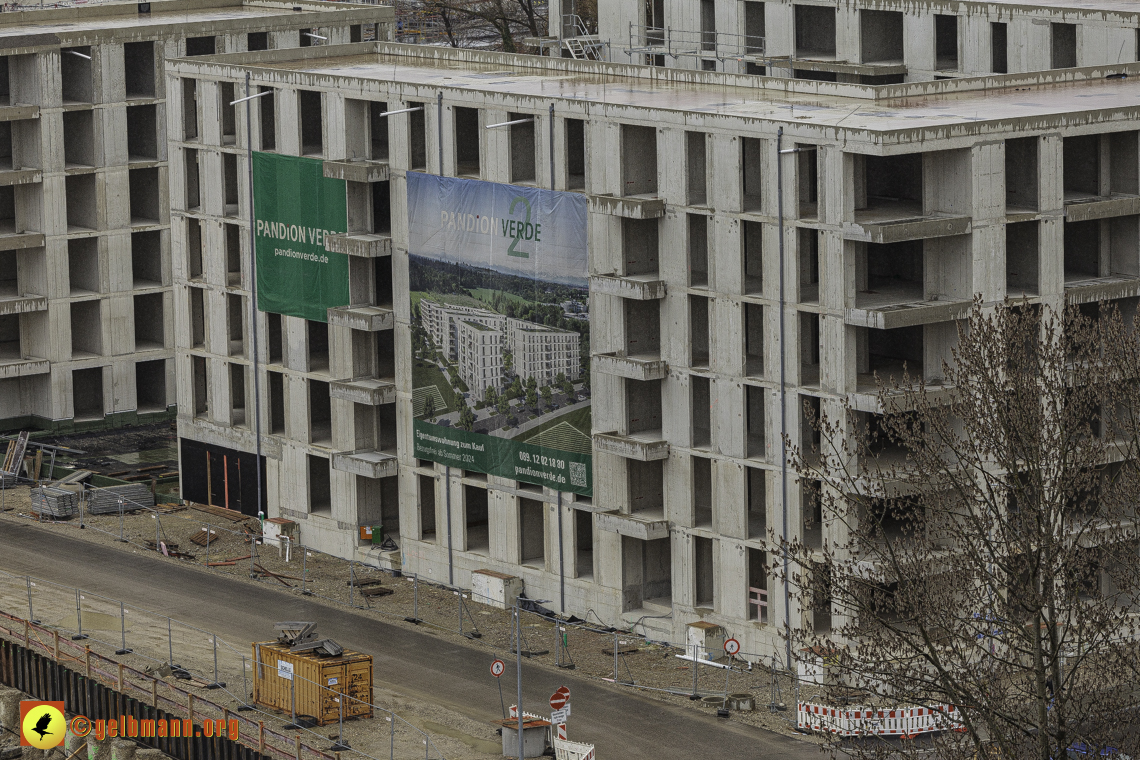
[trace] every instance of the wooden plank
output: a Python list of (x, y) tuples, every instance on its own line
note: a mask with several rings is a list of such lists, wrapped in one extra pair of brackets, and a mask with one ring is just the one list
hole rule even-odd
[(380, 597), (394, 594), (394, 590), (388, 587), (376, 586), (372, 586), (358, 590), (360, 594), (365, 597)]
[(236, 511), (210, 505), (201, 504), (194, 502), (187, 502), (187, 505), (192, 509), (203, 512), (235, 522), (243, 522), (250, 518)]

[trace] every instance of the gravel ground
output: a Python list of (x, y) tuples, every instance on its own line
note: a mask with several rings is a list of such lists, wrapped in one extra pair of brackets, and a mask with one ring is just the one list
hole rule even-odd
[[(349, 588), (350, 568), (347, 561), (310, 551), (286, 564), (275, 547), (257, 546), (253, 561), (269, 572), (293, 577), (281, 580), (269, 577), (251, 578), (251, 559), (239, 559), (235, 564), (208, 568), (248, 583), (267, 583), (299, 595), (303, 590), (328, 604), (352, 605), (391, 624), (412, 626), (403, 619), (415, 615), (445, 638), (459, 639), (459, 602), (455, 592), (356, 566), (353, 571), (358, 582), (376, 580), (393, 594), (365, 599), (358, 588)], [(619, 644), (618, 681), (635, 683), (656, 699), (694, 709), (711, 709), (689, 698), (693, 690), (692, 664), (676, 658), (680, 648), (651, 644), (627, 632), (601, 633), (565, 625), (563, 661), (572, 660), (578, 675), (599, 679), (614, 679), (614, 638)], [(195, 556), (193, 560), (166, 558), (166, 562), (203, 564), (247, 557), (252, 549), (239, 525), (194, 509), (159, 516), (158, 537)], [(377, 689), (376, 705), (393, 710), (434, 735), (441, 751), (450, 758), (498, 756), (500, 739), (489, 728), (441, 707), (412, 703)], [(792, 712), (770, 713), (771, 681), (768, 670), (738, 662), (731, 671), (703, 666), (699, 670), (698, 694), (719, 694), (728, 693), (753, 693), (757, 709), (752, 712), (733, 712), (731, 720), (787, 734), (791, 732)], [(156, 526), (153, 514), (125, 515), (121, 529), (127, 544), (119, 543), (119, 515), (85, 517), (86, 530), (78, 530), (78, 519), (57, 523), (55, 528), (87, 540), (134, 552), (150, 551), (145, 542), (155, 542)], [(511, 613), (464, 598), (463, 631), (478, 630), (482, 637), (468, 642), (503, 657), (513, 650)], [(522, 632), (523, 652), (532, 651), (531, 665), (556, 669), (554, 622), (525, 612)], [(204, 632), (190, 630), (174, 635), (181, 664), (207, 674), (212, 673), (212, 642)], [(119, 632), (118, 605), (86, 595), (83, 604), (85, 622), (97, 614), (105, 615), (112, 630), (97, 638), (107, 641)], [(27, 520), (31, 515), (28, 487), (4, 491), (7, 511), (0, 511), (1, 520)], [(133, 643), (143, 629), (155, 629), (147, 647), (166, 660), (166, 619), (128, 628), (128, 637)], [(231, 649), (219, 645), (219, 679), (240, 679), (244, 646)], [(25, 587), (9, 588), (6, 595), (0, 581), (0, 600), (26, 611)], [(373, 733), (350, 723), (345, 726), (346, 737), (353, 746), (373, 743), (365, 737)], [(208, 524), (216, 537), (207, 548), (193, 544), (189, 538)], [(781, 700), (792, 704), (791, 683), (785, 676), (781, 683)], [(73, 598), (68, 609), (72, 628), (77, 623)], [(247, 521), (255, 529), (256, 519)]]

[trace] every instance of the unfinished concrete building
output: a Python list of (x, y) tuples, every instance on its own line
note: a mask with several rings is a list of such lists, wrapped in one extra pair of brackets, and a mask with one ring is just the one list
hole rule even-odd
[[(564, 567), (565, 611), (632, 626), (654, 640), (683, 641), (687, 624), (701, 620), (722, 624), (753, 655), (782, 653), (781, 627), (832, 629), (831, 601), (821, 593), (800, 605), (767, 570), (783, 539), (821, 548), (830, 527), (806, 505), (815, 483), (797, 481), (781, 462), (781, 430), (796, 444), (812, 443), (804, 407), (836, 414), (849, 401), (872, 424), (879, 413), (873, 376), (902, 371), (935, 387), (972, 296), (994, 303), (1011, 294), (1042, 303), (1115, 299), (1134, 311), (1140, 280), (1140, 64), (882, 85), (796, 80), (376, 43), (319, 51), (289, 50), (171, 61), (166, 86), (210, 92), (245, 81), (273, 91), (274, 110), (253, 109), (254, 149), (321, 158), (327, 175), (347, 178), (350, 231), (326, 239), (326, 247), (350, 254), (351, 305), (329, 310), (328, 324), (259, 314), (268, 514), (296, 520), (303, 543), (471, 588), (471, 572), (485, 568), (523, 578), (527, 595), (560, 605), (560, 567)], [(592, 496), (578, 495), (413, 458), (407, 177), (413, 171), (583, 192), (588, 200), (594, 482)], [(198, 142), (185, 142), (179, 103), (172, 105), (173, 204), (188, 230), (174, 238), (179, 295), (180, 436), (252, 452), (247, 382), (223, 327), (202, 328), (202, 299), (224, 304), (225, 247), (197, 245), (197, 219), (244, 226), (244, 210), (226, 218), (220, 203), (191, 214), (186, 182), (198, 152), (217, 156), (228, 150), (215, 113), (204, 118)], [(1140, 18), (1106, 3), (1099, 12), (1084, 4), (1078, 15), (1113, 14), (1121, 34), (1134, 42)], [(360, 540), (357, 527), (382, 524), (400, 548), (389, 553)], [(968, 29), (988, 16), (962, 2), (955, 22)], [(187, 276), (202, 262), (220, 277), (200, 284)], [(494, 126), (527, 118), (522, 133)], [(1041, 45), (1010, 32), (1027, 53)], [(207, 185), (219, 193), (225, 173), (217, 171)], [(244, 111), (237, 111), (238, 145), (245, 132)]]
[[(795, 0), (618, 0), (598, 4), (598, 39), (608, 60), (687, 69), (871, 84), (882, 84), (1124, 63), (1140, 60), (1135, 5), (1123, 2), (1102, 2), (1078, 5), (1070, 2), (1011, 3), (1003, 0), (965, 1), (949, 5), (892, 1), (842, 3)], [(552, 0), (550, 33), (560, 45), (547, 41), (547, 47), (572, 57), (592, 39), (568, 43), (583, 33), (572, 0)]]
[[(166, 59), (225, 52), (295, 47), (318, 41), (349, 42), (375, 33), (375, 21), (387, 19), (388, 10), (305, 1), (294, 4), (196, 0), (13, 11), (0, 15), (0, 279), (0, 428), (80, 429), (174, 417), (174, 327), (168, 186)], [(174, 93), (191, 110), (207, 107), (192, 90)], [(196, 240), (216, 245), (212, 228)], [(225, 131), (230, 145), (234, 139), (232, 119)], [(221, 270), (208, 272), (211, 279), (227, 276)], [(214, 95), (233, 98), (237, 88)]]

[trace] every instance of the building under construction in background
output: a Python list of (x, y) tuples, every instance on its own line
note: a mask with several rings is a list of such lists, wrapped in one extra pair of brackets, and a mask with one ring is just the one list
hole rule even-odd
[[(695, 621), (723, 625), (751, 656), (783, 651), (782, 627), (828, 632), (836, 625), (825, 578), (798, 577), (808, 594), (789, 593), (767, 570), (784, 540), (822, 550), (830, 532), (810, 497), (819, 484), (796, 480), (780, 457), (783, 433), (796, 447), (814, 442), (804, 408), (836, 418), (848, 402), (868, 426), (880, 416), (875, 377), (902, 372), (936, 389), (971, 299), (1025, 298), (1039, 304), (1110, 300), (1132, 315), (1140, 292), (1140, 7), (1119, 2), (819, 4), (704, 1), (669, 3), (669, 19), (642, 2), (602, 3), (609, 62), (495, 53), (382, 43), (169, 60), (166, 89), (196, 95), (168, 102), (179, 421), (186, 497), (205, 499), (202, 475), (190, 480), (186, 456), (255, 451), (260, 418), (267, 514), (297, 522), (301, 544), (464, 587), (483, 569), (523, 579), (528, 597), (677, 643)], [(487, 313), (579, 334), (581, 376), (531, 383), (519, 375), (515, 356), (488, 339), (486, 388), (449, 346), (490, 330)], [(245, 322), (248, 185), (227, 185), (226, 157), (250, 147), (256, 152), (258, 323)], [(248, 74), (263, 99), (254, 107), (223, 105)], [(361, 538), (366, 527), (398, 544), (386, 549)], [(445, 328), (435, 301), (454, 310)], [(236, 207), (220, 202), (236, 186)], [(232, 225), (242, 243), (225, 246)], [(262, 406), (251, 414), (255, 381)]]

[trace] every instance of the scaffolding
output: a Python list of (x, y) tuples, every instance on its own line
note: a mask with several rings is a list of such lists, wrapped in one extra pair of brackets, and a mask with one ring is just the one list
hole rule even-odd
[(634, 55), (665, 56), (675, 59), (685, 56), (709, 60), (725, 61), (730, 60), (767, 65), (770, 59), (766, 56), (765, 37), (714, 31), (699, 31), (630, 24), (629, 31), (629, 46), (625, 50), (631, 61)]

